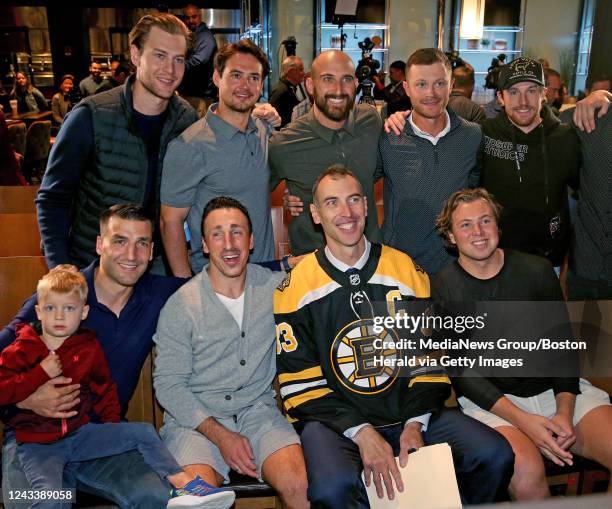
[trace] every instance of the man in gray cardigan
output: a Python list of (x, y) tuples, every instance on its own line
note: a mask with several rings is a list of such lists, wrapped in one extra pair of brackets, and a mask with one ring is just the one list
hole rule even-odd
[(186, 471), (198, 475), (216, 487), (228, 478), (229, 469), (256, 478), (264, 478), (277, 492), (286, 508), (309, 508), (306, 496), (306, 474), (304, 460), (298, 436), (277, 407), (272, 384), (275, 374), (275, 327), (272, 303), (273, 292), (286, 275), (247, 263), (253, 244), (252, 226), (247, 210), (240, 202), (228, 197), (219, 197), (211, 200), (204, 208), (202, 226), (204, 251), (209, 257), (209, 265), (170, 298), (161, 313), (154, 339), (157, 349), (154, 382), (157, 398), (165, 410), (164, 423), (160, 433), (169, 449)]

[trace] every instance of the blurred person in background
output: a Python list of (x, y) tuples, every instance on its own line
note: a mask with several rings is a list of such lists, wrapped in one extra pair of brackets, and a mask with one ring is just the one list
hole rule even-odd
[[(599, 91), (603, 91), (612, 92), (612, 81), (610, 76), (605, 74), (598, 74), (600, 75), (589, 76), (586, 83), (585, 97), (588, 97), (592, 92)], [(576, 104), (565, 109), (560, 115), (561, 122), (570, 123), (575, 112)]]
[(123, 85), (132, 71), (128, 63), (119, 63), (111, 69), (111, 74), (108, 78), (100, 87), (96, 93), (110, 90), (118, 86)]
[(42, 92), (32, 85), (27, 74), (19, 70), (15, 75), (15, 79), (13, 88), (10, 94), (10, 99), (16, 99), (18, 102), (18, 114), (33, 113), (37, 113), (48, 110), (47, 102)]
[(217, 90), (212, 80), (214, 68), (214, 59), (217, 52), (216, 41), (211, 31), (202, 20), (200, 8), (193, 4), (188, 4), (183, 8), (184, 22), (192, 33), (193, 43), (193, 50), (185, 62), (185, 74), (178, 90), (181, 96), (193, 106), (201, 118), (205, 115), (208, 108), (216, 98)]
[(559, 112), (564, 100), (564, 87), (561, 78), (560, 73), (553, 69), (549, 68), (545, 70), (545, 90), (546, 102), (555, 116), (559, 117)]
[(449, 98), (448, 106), (458, 115), (466, 120), (474, 122), (480, 122), (485, 120), (486, 116), (483, 107), (471, 100), (475, 84), (474, 68), (470, 66), (462, 65), (455, 68), (452, 73), (453, 81), (451, 94)]
[[(307, 113), (311, 108), (314, 101), (314, 95), (310, 94), (305, 90), (306, 97), (293, 108), (291, 115), (291, 122), (296, 120), (303, 115)], [(309, 71), (304, 74), (304, 81), (311, 77), (311, 72)]]
[(389, 76), (391, 83), (384, 87), (377, 74), (374, 78), (377, 88), (383, 88), (383, 93), (384, 99), (387, 104), (387, 115), (391, 115), (397, 111), (403, 111), (411, 109), (411, 102), (404, 89), (403, 84), (406, 78), (405, 74), (406, 66), (405, 62), (398, 60), (391, 63), (389, 67)]
[(270, 93), (270, 103), (278, 112), (281, 116), (281, 128), (292, 121), (292, 112), (294, 107), (298, 105), (300, 101), (297, 95), (297, 88), (304, 81), (305, 75), (303, 61), (298, 57), (294, 55), (288, 57), (283, 60), (281, 68), (281, 77)]
[(4, 114), (0, 109), (0, 186), (28, 185), (25, 180), (20, 171), (20, 160), (22, 156), (15, 151), (10, 141), (7, 125), (5, 119)]
[(89, 69), (90, 75), (83, 79), (79, 84), (79, 88), (81, 93), (83, 97), (94, 95), (103, 84), (105, 80), (104, 79), (101, 74), (101, 65), (97, 62), (92, 62)]
[(61, 127), (62, 124), (66, 115), (73, 107), (72, 96), (71, 92), (74, 90), (74, 76), (70, 74), (67, 74), (61, 77), (59, 88), (59, 92), (54, 95), (51, 103), (53, 115), (53, 121), (56, 127)]

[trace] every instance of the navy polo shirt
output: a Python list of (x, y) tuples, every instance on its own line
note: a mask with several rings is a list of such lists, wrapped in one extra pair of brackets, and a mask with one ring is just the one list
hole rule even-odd
[[(90, 307), (88, 318), (82, 322), (82, 326), (95, 331), (108, 362), (111, 374), (117, 386), (122, 415), (127, 411), (128, 404), (137, 384), (142, 366), (153, 345), (152, 337), (156, 330), (159, 313), (169, 297), (188, 280), (177, 278), (153, 275), (146, 272), (136, 284), (132, 294), (118, 317), (108, 308), (97, 300), (94, 283), (95, 270), (99, 265), (99, 259), (95, 261), (82, 271), (89, 287), (87, 303)], [(38, 300), (35, 293), (23, 306), (9, 325), (0, 332), (0, 351), (13, 342), (15, 338), (15, 324), (22, 322), (30, 323), (36, 320), (35, 306)]]

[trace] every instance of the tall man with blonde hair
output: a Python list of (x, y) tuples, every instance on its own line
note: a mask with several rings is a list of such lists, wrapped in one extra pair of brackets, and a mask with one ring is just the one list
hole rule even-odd
[[(145, 207), (156, 220), (159, 215), (159, 192), (163, 158), (170, 141), (197, 120), (197, 113), (175, 93), (185, 71), (185, 61), (191, 45), (191, 34), (185, 25), (172, 14), (158, 13), (143, 16), (129, 34), (131, 60), (136, 69), (123, 85), (85, 99), (75, 107), (66, 118), (49, 157), (47, 167), (36, 202), (40, 229), (47, 263), (50, 268), (62, 263), (73, 263), (82, 269), (96, 258), (96, 238), (99, 232), (98, 217), (103, 210), (117, 203), (131, 202)], [(158, 263), (158, 272), (164, 268)]]

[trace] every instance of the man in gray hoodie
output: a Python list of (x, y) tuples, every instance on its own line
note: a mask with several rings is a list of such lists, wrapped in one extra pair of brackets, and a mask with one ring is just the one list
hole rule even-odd
[(277, 407), (272, 384), (276, 373), (275, 356), (275, 328), (272, 300), (273, 292), (286, 275), (247, 263), (253, 240), (251, 220), (245, 207), (233, 198), (218, 197), (211, 200), (204, 208), (202, 226), (204, 251), (209, 257), (209, 265), (172, 296), (161, 312), (154, 340), (157, 348), (154, 382), (157, 398), (165, 410), (164, 423), (160, 433), (169, 449), (187, 472), (195, 472), (212, 485), (219, 486), (228, 475), (230, 469), (253, 478), (263, 478), (274, 488), (287, 508), (309, 508), (306, 496), (306, 471), (299, 438)]

